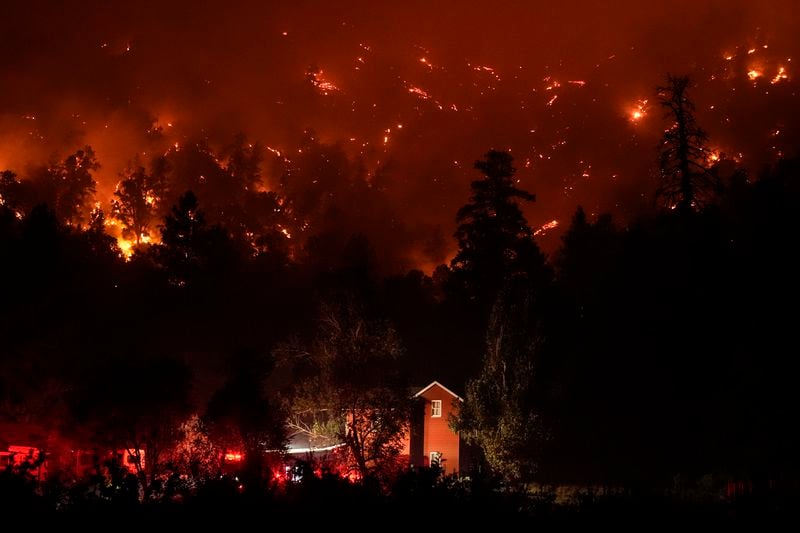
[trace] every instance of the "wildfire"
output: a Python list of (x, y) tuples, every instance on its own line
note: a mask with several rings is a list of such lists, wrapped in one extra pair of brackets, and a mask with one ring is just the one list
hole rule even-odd
[(775, 77), (772, 78), (771, 83), (772, 84), (776, 84), (782, 81), (783, 80), (787, 80), (788, 78), (788, 74), (786, 73), (786, 69), (783, 67), (779, 67)]
[(752, 81), (753, 81), (762, 76), (763, 72), (754, 68), (750, 70), (749, 70), (747, 74), (748, 78)]
[(629, 111), (629, 120), (634, 123), (637, 123), (647, 115), (647, 109), (648, 99), (642, 99), (637, 101), (633, 108)]
[[(561, 87), (561, 86), (560, 82), (556, 81), (552, 81), (552, 83), (544, 88), (546, 91), (550, 91), (557, 88)], [(545, 82), (550, 80), (549, 76), (548, 78), (545, 78)]]
[(307, 72), (307, 78), (310, 82), (322, 95), (326, 96), (332, 92), (340, 91), (340, 88), (332, 82), (328, 80), (324, 77), (324, 72), (321, 68), (316, 70), (312, 69)]
[(421, 98), (426, 100), (430, 98), (430, 96), (428, 92), (416, 86), (411, 86), (407, 89), (409, 93), (414, 94)]
[(721, 157), (721, 152), (715, 149), (711, 149), (707, 151), (706, 158), (706, 164), (712, 165), (720, 161)]
[(135, 244), (133, 241), (120, 237), (118, 237), (117, 242), (120, 249), (126, 261), (130, 259), (133, 253), (133, 249)]
[[(117, 221), (113, 219), (107, 218), (104, 224), (108, 234), (115, 237), (123, 258), (127, 261), (131, 258), (135, 250), (134, 250), (137, 244), (135, 239), (129, 239), (124, 237)], [(153, 237), (146, 231), (139, 234), (139, 244), (152, 244), (159, 241), (154, 241)], [(153, 197), (156, 202), (157, 198)]]
[(482, 65), (478, 65), (474, 66), (468, 63), (468, 64), (474, 71), (483, 73), (487, 73), (494, 77), (499, 81), (500, 80), (499, 76), (496, 72), (495, 68), (490, 66)]
[(324, 81), (326, 82), (321, 82), (316, 86), (323, 92), (324, 96), (328, 94), (328, 92), (335, 91), (339, 90), (339, 89), (336, 85), (331, 82)]
[[(135, 240), (127, 239), (121, 236), (117, 236), (117, 242), (123, 257), (126, 261), (130, 260), (135, 250), (136, 244)], [(152, 237), (146, 233), (142, 233), (140, 236), (140, 244), (149, 244), (153, 243)]]
[(548, 231), (555, 228), (559, 226), (559, 220), (554, 219), (544, 224), (538, 229), (534, 232), (534, 236), (543, 235)]

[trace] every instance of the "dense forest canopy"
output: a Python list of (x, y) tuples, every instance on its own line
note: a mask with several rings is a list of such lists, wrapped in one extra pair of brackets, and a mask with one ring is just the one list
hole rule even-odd
[[(0, 166), (27, 178), (29, 168), (59, 162), (89, 144), (102, 166), (93, 173), (97, 190), (94, 198), (109, 216), (121, 182), (142, 167), (158, 181), (159, 171), (149, 167), (152, 157), (179, 148), (187, 160), (172, 162), (206, 177), (206, 188), (217, 191), (217, 176), (195, 147), (227, 162), (239, 131), (261, 148), (260, 176), (267, 191), (303, 191), (295, 206), (318, 233), (347, 226), (348, 232), (369, 235), (383, 271), (396, 274), (414, 267), (429, 273), (456, 253), (454, 214), (469, 195), (473, 161), (491, 147), (514, 154), (520, 188), (536, 193), (538, 202), (521, 206), (543, 250), (553, 254), (577, 204), (593, 216), (608, 212), (624, 222), (651, 208), (655, 183), (654, 148), (666, 128), (654, 86), (664, 85), (664, 73), (690, 74), (699, 125), (708, 133), (713, 157), (735, 157), (755, 174), (778, 157), (792, 155), (800, 133), (789, 117), (796, 106), (797, 83), (793, 66), (800, 54), (794, 30), (800, 21), (791, 1), (674, 0), (655, 7), (631, 0), (605, 4), (582, 0), (546, 5), (519, 3), (487, 6), (478, 1), (411, 2), (398, 7), (357, 0), (322, 7), (316, 2), (207, 2), (201, 10), (190, 0), (158, 2), (91, 0), (64, 8), (41, 2), (8, 2), (0, 29), (0, 101)], [(157, 209), (161, 216), (188, 187), (206, 203), (224, 201), (182, 183)], [(249, 172), (242, 159), (235, 173)]]

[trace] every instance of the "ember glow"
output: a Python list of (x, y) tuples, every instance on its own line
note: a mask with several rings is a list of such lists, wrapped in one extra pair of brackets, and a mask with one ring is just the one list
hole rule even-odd
[(426, 100), (430, 98), (430, 96), (426, 90), (425, 92), (425, 90), (415, 86), (412, 86), (408, 88), (408, 92), (412, 94), (416, 95), (421, 98)]
[(784, 67), (779, 67), (777, 72), (771, 81), (772, 84), (776, 84), (782, 81), (790, 79)]
[(629, 113), (629, 121), (636, 123), (645, 117), (647, 113), (648, 99), (641, 99), (632, 107)]
[(718, 150), (715, 149), (711, 149), (707, 151), (705, 158), (706, 160), (706, 164), (710, 166), (720, 161), (722, 157), (722, 153)]
[(310, 69), (307, 75), (310, 83), (318, 90), (320, 94), (326, 96), (331, 93), (341, 90), (333, 83), (325, 78), (323, 70), (319, 69)]
[(545, 234), (546, 232), (559, 226), (559, 220), (553, 220), (546, 223), (541, 226), (541, 227), (534, 231), (534, 235), (536, 236)]
[[(374, 200), (345, 200), (329, 179), (307, 180), (313, 196), (350, 215), (344, 231), (365, 234), (397, 268), (444, 263), (453, 254), (454, 213), (468, 196), (472, 162), (493, 145), (510, 149), (517, 163), (520, 186), (537, 194), (537, 202), (524, 209), (534, 228), (553, 220), (568, 220), (577, 205), (625, 219), (652, 204), (653, 149), (666, 126), (656, 109), (654, 89), (669, 72), (691, 75), (699, 122), (713, 142), (754, 169), (773, 163), (778, 154), (792, 154), (800, 142), (800, 131), (786, 120), (796, 112), (798, 89), (790, 67), (800, 48), (794, 35), (800, 16), (788, 1), (762, 3), (737, 0), (719, 5), (679, 0), (656, 6), (628, 0), (607, 5), (581, 0), (565, 5), (495, 5), (457, 2), (396, 6), (357, 0), (339, 8), (291, 2), (274, 6), (250, 0), (203, 10), (185, 0), (158, 6), (123, 0), (110, 9), (100, 0), (87, 0), (65, 12), (37, 9), (25, 2), (10, 2), (3, 17), (16, 22), (4, 32), (0, 120), (0, 171), (9, 168), (22, 175), (30, 164), (63, 156), (88, 143), (95, 149), (99, 163), (96, 198), (108, 214), (120, 171), (136, 156), (146, 163), (156, 154), (180, 150), (202, 139), (220, 162), (232, 138), (241, 131), (265, 150), (258, 191), (277, 191), (285, 168), (294, 166), (310, 175), (317, 171), (304, 138), (342, 151), (338, 175), (380, 184), (383, 209), (358, 209), (353, 206), (374, 204)], [(322, 216), (286, 230), (296, 242), (341, 226)], [(548, 252), (558, 245), (559, 227), (538, 237)], [(126, 255), (133, 246), (115, 232)], [(429, 243), (432, 231), (446, 236)], [(153, 228), (144, 238), (155, 239), (158, 231)]]

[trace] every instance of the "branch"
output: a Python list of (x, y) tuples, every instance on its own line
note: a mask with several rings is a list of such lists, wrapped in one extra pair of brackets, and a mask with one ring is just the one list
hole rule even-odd
[(319, 439), (321, 440), (330, 439), (330, 435), (321, 434), (313, 429), (312, 426), (297, 420), (290, 420), (285, 423), (289, 429), (292, 429), (302, 433), (310, 437), (310, 439)]

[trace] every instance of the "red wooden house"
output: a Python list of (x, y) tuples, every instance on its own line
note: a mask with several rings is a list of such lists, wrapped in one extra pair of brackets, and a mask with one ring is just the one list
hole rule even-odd
[(451, 429), (449, 423), (450, 415), (456, 415), (463, 399), (455, 393), (437, 381), (434, 381), (413, 395), (418, 400), (411, 420), (409, 452), (411, 466), (428, 466), (437, 465), (442, 468), (445, 474), (453, 474), (465, 470), (469, 464), (467, 447), (460, 435)]

